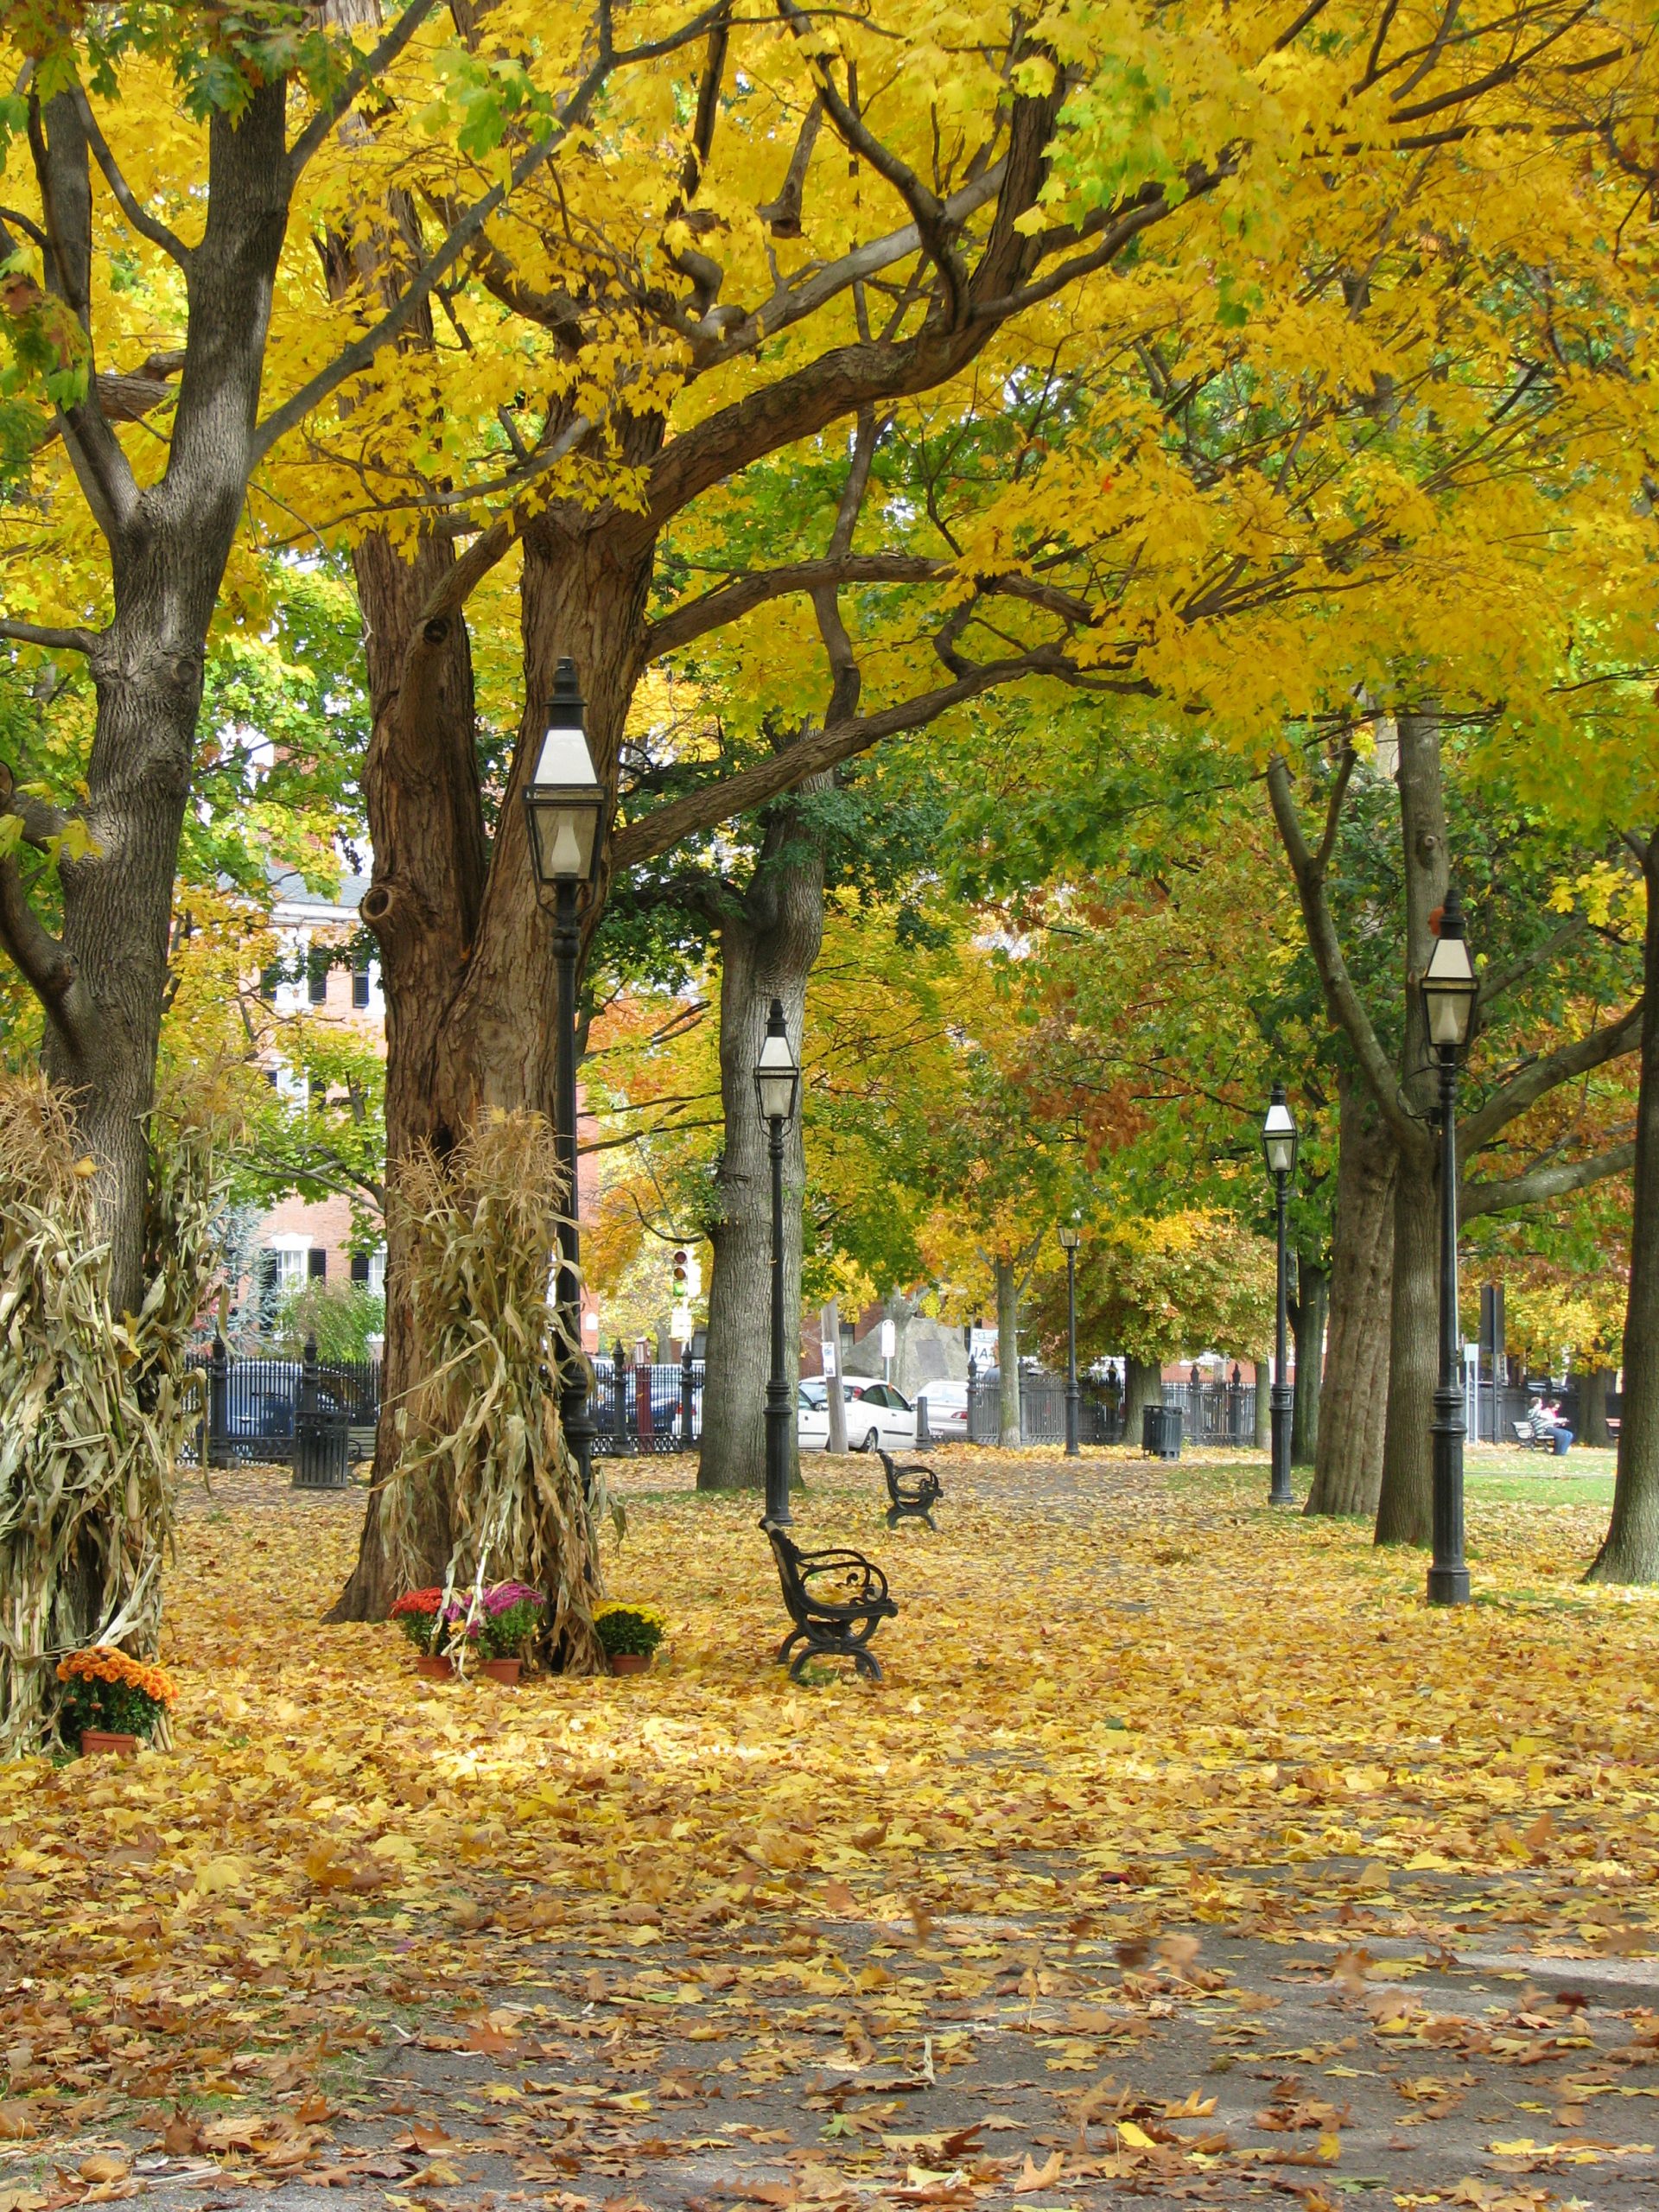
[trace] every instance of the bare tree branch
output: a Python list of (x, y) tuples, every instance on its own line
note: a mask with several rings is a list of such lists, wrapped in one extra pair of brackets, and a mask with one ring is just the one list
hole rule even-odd
[(1459, 1125), (1459, 1150), (1471, 1158), (1550, 1090), (1639, 1048), (1644, 1002), (1639, 1000), (1615, 1021), (1530, 1063)]
[(12, 771), (7, 763), (0, 760), (0, 811), (22, 821), (23, 841), (38, 849), (47, 849), (53, 841), (61, 836), (70, 825), (71, 817), (53, 804), (18, 788)]
[[(621, 830), (612, 842), (611, 859), (613, 873), (655, 857), (683, 839), (767, 803), (813, 775), (853, 757), (887, 738), (925, 727), (949, 709), (1004, 684), (1045, 673), (1072, 683), (1077, 675), (1056, 646), (1046, 645), (1014, 658), (984, 664), (944, 686), (865, 717), (809, 732), (780, 753), (660, 806)], [(1142, 681), (1127, 679), (1107, 688), (1144, 694), (1149, 689)]]
[(791, 0), (776, 0), (779, 11), (804, 52), (823, 105), (842, 142), (893, 187), (910, 210), (924, 246), (939, 270), (950, 299), (949, 324), (959, 327), (968, 310), (969, 276), (953, 240), (955, 229), (945, 202), (940, 200), (904, 162), (883, 145), (836, 86), (825, 57), (805, 48), (805, 38), (814, 31), (813, 18)]
[(1562, 951), (1586, 934), (1588, 922), (1581, 913), (1571, 916), (1564, 924), (1529, 951), (1520, 956), (1501, 970), (1491, 971), (1481, 978), (1478, 997), (1481, 1008), (1494, 1002), (1529, 976), (1552, 964)]
[(1602, 1179), (1627, 1172), (1634, 1166), (1635, 1147), (1633, 1142), (1574, 1163), (1536, 1168), (1516, 1177), (1463, 1184), (1459, 1197), (1459, 1217), (1467, 1219), (1564, 1196)]
[(78, 1042), (66, 1002), (78, 972), (74, 961), (60, 941), (48, 932), (29, 900), (14, 854), (0, 860), (0, 943), (42, 1005), (45, 1014), (71, 1042)]
[(741, 576), (673, 608), (647, 628), (642, 657), (646, 663), (671, 652), (778, 598), (855, 582), (897, 583), (926, 582), (950, 572), (949, 565), (924, 556), (873, 554), (823, 556)]
[(60, 628), (37, 625), (10, 618), (0, 617), (0, 638), (53, 650), (70, 651), (90, 655), (97, 641), (93, 633), (79, 628)]
[(372, 362), (382, 348), (397, 336), (448, 272), (468, 251), (500, 207), (550, 159), (583, 115), (597, 91), (615, 69), (668, 55), (707, 33), (723, 11), (728, 0), (718, 0), (674, 32), (619, 53), (611, 46), (607, 28), (594, 60), (560, 107), (557, 123), (517, 156), (506, 180), (497, 183), (471, 205), (367, 332), (338, 353), (334, 360), (276, 407), (257, 429), (251, 443), (256, 461), (344, 382)]
[(1347, 747), (1331, 793), (1319, 853), (1309, 849), (1295, 803), (1289, 767), (1282, 754), (1274, 755), (1266, 775), (1269, 800), (1298, 891), (1308, 942), (1331, 1015), (1349, 1039), (1377, 1105), (1401, 1149), (1414, 1155), (1423, 1149), (1426, 1135), (1414, 1117), (1348, 970), (1325, 893), (1325, 876), (1338, 827), (1353, 756)]
[(73, 94), (92, 151), (111, 191), (130, 226), (163, 252), (188, 274), (192, 258), (191, 251), (165, 223), (148, 213), (132, 192), (94, 116), (84, 89), (77, 83)]
[(438, 3), (438, 0), (413, 0), (370, 53), (355, 64), (296, 140), (288, 154), (290, 186), (296, 185), (306, 166), (325, 143), (334, 129), (366, 86), (397, 56)]

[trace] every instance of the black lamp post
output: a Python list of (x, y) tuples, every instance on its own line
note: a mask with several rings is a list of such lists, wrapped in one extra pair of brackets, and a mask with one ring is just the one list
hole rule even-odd
[(566, 1185), (566, 1199), (558, 1230), (559, 1262), (556, 1297), (563, 1370), (560, 1409), (567, 1443), (577, 1464), (585, 1495), (589, 1486), (594, 1427), (588, 1411), (587, 1366), (582, 1342), (579, 1262), (576, 1073), (576, 969), (580, 946), (578, 893), (599, 872), (605, 798), (585, 740), (584, 709), (573, 660), (566, 657), (558, 663), (542, 747), (533, 778), (524, 789), (530, 850), (539, 895), (552, 894), (558, 988), (556, 1086), (556, 1141)]
[(1458, 1060), (1471, 1032), (1477, 988), (1459, 894), (1454, 885), (1448, 889), (1437, 937), (1421, 982), (1429, 1041), (1438, 1058), (1441, 1202), (1439, 1336), (1440, 1370), (1431, 1426), (1433, 1442), (1433, 1560), (1427, 1580), (1429, 1603), (1452, 1605), (1468, 1602), (1471, 1585), (1464, 1554), (1463, 1452), (1465, 1432), (1458, 1306), (1457, 1241), (1458, 1235), (1456, 1103)]
[(1080, 1457), (1080, 1399), (1077, 1365), (1076, 1293), (1076, 1256), (1081, 1234), (1075, 1219), (1058, 1227), (1058, 1239), (1067, 1257), (1067, 1313), (1068, 1328), (1065, 1411), (1065, 1457)]
[(768, 1129), (772, 1201), (771, 1357), (766, 1408), (766, 1520), (770, 1526), (789, 1526), (790, 1430), (792, 1415), (787, 1354), (784, 1277), (783, 1171), (785, 1133), (798, 1108), (801, 1070), (791, 1052), (781, 1000), (772, 999), (766, 1031), (753, 1072), (759, 1109)]
[(1271, 1435), (1270, 1505), (1292, 1505), (1295, 1503), (1291, 1480), (1291, 1459), (1294, 1392), (1287, 1378), (1287, 1193), (1297, 1156), (1300, 1132), (1287, 1103), (1283, 1083), (1274, 1083), (1262, 1133), (1264, 1156), (1276, 1187), (1276, 1236), (1275, 1360), (1270, 1401)]

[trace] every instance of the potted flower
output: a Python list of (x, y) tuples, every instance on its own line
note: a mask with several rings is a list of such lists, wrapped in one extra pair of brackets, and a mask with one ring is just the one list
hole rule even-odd
[(56, 1677), (65, 1687), (60, 1722), (67, 1735), (78, 1740), (82, 1755), (101, 1751), (132, 1754), (141, 1739), (149, 1740), (162, 1723), (176, 1692), (169, 1676), (160, 1668), (136, 1660), (118, 1648), (98, 1646), (71, 1653), (56, 1667)]
[(448, 1679), (455, 1670), (448, 1649), (440, 1651), (435, 1648), (460, 1612), (453, 1604), (445, 1612), (442, 1590), (436, 1586), (405, 1592), (394, 1602), (390, 1615), (416, 1651), (416, 1673), (435, 1679)]
[(655, 1607), (631, 1601), (606, 1601), (595, 1609), (594, 1618), (599, 1639), (608, 1657), (611, 1673), (617, 1675), (645, 1672), (666, 1629), (664, 1617)]
[(486, 1589), (476, 1625), (480, 1673), (501, 1683), (517, 1683), (523, 1662), (523, 1649), (538, 1625), (544, 1604), (543, 1593), (527, 1585), (511, 1580)]

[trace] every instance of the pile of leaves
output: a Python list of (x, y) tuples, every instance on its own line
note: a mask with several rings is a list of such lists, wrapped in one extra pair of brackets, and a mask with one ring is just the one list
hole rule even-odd
[[(1471, 1500), (1478, 1604), (1452, 1614), (1423, 1606), (1420, 1557), (1376, 1552), (1363, 1529), (1267, 1513), (1264, 1469), (1160, 1470), (1112, 1453), (1044, 1472), (1029, 1453), (949, 1460), (941, 1533), (887, 1530), (868, 1470), (812, 1469), (799, 1540), (859, 1544), (887, 1567), (901, 1611), (879, 1637), (887, 1682), (791, 1688), (772, 1663), (782, 1608), (752, 1499), (695, 1496), (687, 1466), (632, 1471), (628, 1575), (661, 1595), (668, 1649), (645, 1682), (556, 1675), (517, 1690), (418, 1681), (385, 1627), (315, 1628), (355, 1548), (352, 1498), (293, 1493), (280, 1470), (217, 1476), (182, 1520), (165, 1654), (180, 1685), (172, 1754), (0, 1768), (1, 2130), (22, 2148), (111, 2133), (186, 2160), (437, 2188), (493, 2113), (524, 2147), (524, 2178), (594, 2205), (649, 2156), (684, 2087), (679, 2046), (719, 2048), (728, 2085), (788, 2085), (823, 2132), (794, 2183), (755, 2202), (840, 2202), (880, 2172), (902, 2202), (969, 2205), (988, 2190), (1070, 2202), (1074, 2179), (1185, 2190), (1217, 2164), (1297, 2175), (1309, 2211), (1338, 2183), (1351, 2075), (1403, 2056), (1412, 2120), (1454, 2107), (1469, 2068), (1498, 2066), (1525, 2098), (1550, 2068), (1580, 2069), (1557, 2101), (1603, 2096), (1596, 2128), (1552, 2139), (1547, 2113), (1493, 2127), (1495, 2169), (1459, 2202), (1543, 2205), (1532, 2177), (1591, 2158), (1631, 2160), (1618, 2082), (1659, 2054), (1659, 2023), (1634, 2018), (1591, 2052), (1575, 1999), (1529, 2001), (1521, 1979), (1479, 2018), (1452, 2016), (1413, 1982), (1440, 1953), (1516, 1944), (1586, 1962), (1658, 1950), (1659, 1799), (1653, 1716), (1659, 1605), (1580, 1583), (1605, 1504)], [(974, 2060), (982, 2017), (1028, 2039), (1033, 2072), (1077, 2106), (1063, 2132), (1007, 2162), (989, 2139), (842, 2108), (855, 2081), (893, 2104)], [(1244, 2091), (1264, 2143), (1244, 2146), (1197, 2102), (1144, 2088), (1148, 2045), (1181, 2016), (1207, 2020), (1217, 2061), (1266, 2064), (1273, 2081)], [(454, 2052), (463, 2079), (446, 2137), (421, 2119), (384, 2158), (344, 2141), (336, 2107), (365, 2066), (365, 2113), (385, 2108), (380, 2078), (412, 2032), (429, 2067)], [(1232, 1937), (1322, 1944), (1320, 2080), (1291, 2085), (1315, 2050), (1286, 2047), (1287, 1970), (1244, 1989), (1210, 1964)], [(1404, 1936), (1418, 1963), (1375, 1962), (1382, 1936)], [(480, 2102), (479, 2058), (503, 2063)]]

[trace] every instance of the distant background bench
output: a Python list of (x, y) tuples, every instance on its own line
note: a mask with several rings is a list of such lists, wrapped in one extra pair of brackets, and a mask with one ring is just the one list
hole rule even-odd
[(899, 1466), (886, 1450), (878, 1452), (883, 1466), (890, 1503), (886, 1518), (890, 1529), (904, 1516), (918, 1517), (937, 1533), (937, 1528), (931, 1509), (943, 1496), (943, 1486), (934, 1470), (919, 1462)]

